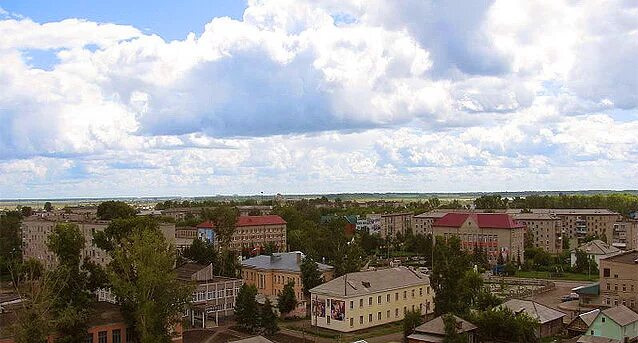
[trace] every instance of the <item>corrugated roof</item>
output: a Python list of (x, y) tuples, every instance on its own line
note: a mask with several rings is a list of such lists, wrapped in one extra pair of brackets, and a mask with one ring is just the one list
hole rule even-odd
[(600, 309), (595, 309), (593, 310), (579, 315), (579, 318), (588, 326), (590, 326), (594, 321), (598, 315), (600, 311)]
[(577, 343), (621, 343), (621, 341), (616, 339), (599, 336), (582, 335), (577, 341)]
[(612, 256), (601, 259), (601, 261), (611, 261), (620, 263), (633, 264), (637, 264), (638, 266), (638, 251), (636, 250), (631, 250), (633, 251), (629, 251)]
[[(287, 223), (284, 219), (277, 215), (264, 215), (262, 216), (239, 216), (237, 220), (236, 226), (239, 227), (251, 226), (274, 225), (283, 225)], [(214, 228), (214, 223), (210, 221), (206, 221), (199, 224), (196, 228)]]
[(416, 271), (411, 270), (404, 266), (394, 268), (378, 269), (379, 270), (350, 273), (332, 280), (316, 287), (310, 290), (311, 293), (338, 296), (346, 296), (346, 291), (348, 297), (352, 296), (372, 294), (377, 292), (419, 285), (429, 285), (430, 281), (427, 276)]
[[(414, 331), (416, 333), (426, 334), (445, 335), (445, 326), (443, 316), (439, 316), (415, 328)], [(454, 317), (458, 325), (459, 321), (461, 324), (461, 328), (456, 330), (458, 333), (462, 333), (473, 330), (477, 329), (477, 326), (459, 317), (454, 315)]]
[(542, 324), (564, 317), (566, 314), (543, 305), (534, 301), (518, 299), (511, 299), (501, 305), (511, 310), (516, 313), (517, 312), (523, 311), (532, 317), (536, 319)]
[[(597, 255), (607, 255), (621, 253), (622, 251), (615, 247), (600, 240), (594, 240), (581, 245), (577, 249), (584, 251), (588, 254)], [(575, 251), (575, 249), (571, 251)]]
[(436, 220), (433, 224), (433, 226), (446, 227), (461, 227), (469, 218), (476, 222), (479, 228), (505, 228), (503, 229), (521, 228), (525, 226), (523, 224), (519, 223), (510, 216), (503, 213), (449, 213), (444, 216)]
[(611, 319), (621, 326), (625, 326), (632, 323), (638, 321), (638, 314), (633, 311), (624, 305), (620, 305), (615, 307), (603, 310), (602, 313), (603, 314)]
[[(300, 272), (300, 268), (301, 260), (306, 256), (300, 252), (289, 252), (285, 253), (275, 253), (271, 256), (267, 255), (261, 255), (241, 261), (242, 266), (259, 269), (270, 270), (278, 270), (296, 272)], [(333, 269), (333, 267), (329, 265), (321, 263), (317, 263), (319, 271), (325, 271)], [(297, 257), (299, 253), (301, 256)]]

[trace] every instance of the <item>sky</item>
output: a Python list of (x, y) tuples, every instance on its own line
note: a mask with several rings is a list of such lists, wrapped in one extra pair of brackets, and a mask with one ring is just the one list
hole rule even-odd
[(272, 0), (102, 1), (0, 0), (0, 198), (110, 197), (115, 196), (197, 196), (221, 194), (278, 194), (368, 192), (448, 192), (611, 189), (636, 189), (638, 181), (638, 2), (630, 0), (555, 1), (505, 0), (484, 1), (388, 0)]

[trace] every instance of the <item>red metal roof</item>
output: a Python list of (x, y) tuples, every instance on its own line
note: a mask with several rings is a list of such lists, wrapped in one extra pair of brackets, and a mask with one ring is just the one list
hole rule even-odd
[[(274, 225), (282, 225), (286, 224), (286, 221), (278, 215), (265, 215), (263, 216), (242, 216), (238, 217), (236, 226), (239, 227), (251, 226)], [(205, 221), (197, 226), (197, 228), (214, 228), (214, 223), (210, 221)]]
[(436, 220), (433, 224), (433, 226), (448, 227), (459, 227), (471, 217), (477, 224), (479, 228), (501, 228), (505, 229), (518, 228), (522, 228), (525, 226), (513, 219), (510, 215), (502, 213), (449, 213), (444, 216)]

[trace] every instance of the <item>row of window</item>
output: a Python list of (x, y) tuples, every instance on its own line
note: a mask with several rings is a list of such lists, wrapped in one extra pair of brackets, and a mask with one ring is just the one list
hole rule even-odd
[[(387, 303), (391, 302), (391, 292), (386, 295), (386, 301)], [(373, 297), (368, 297), (368, 304), (369, 306), (373, 305)], [(380, 294), (377, 298), (377, 304), (382, 304), (382, 297)], [(364, 306), (364, 300), (362, 297), (359, 301), (359, 306), (360, 308)], [(395, 292), (394, 295), (395, 301), (399, 301), (399, 292)], [(414, 298), (416, 293), (416, 289), (412, 289), (410, 293), (412, 298)], [(407, 291), (403, 291), (402, 299), (407, 299), (408, 294)], [(419, 289), (419, 296), (423, 296), (423, 289), (421, 286)], [(354, 301), (350, 301), (350, 309), (354, 309)], [(426, 289), (426, 294), (430, 294), (430, 288), (429, 285)]]
[(627, 299), (622, 299), (621, 301), (617, 298), (613, 298), (613, 300), (610, 298), (605, 297), (603, 301), (606, 305), (612, 305), (612, 302), (614, 306), (619, 306), (620, 303), (622, 303), (622, 305), (627, 306), (633, 309), (635, 309), (636, 304), (634, 299), (630, 299), (628, 304)]
[[(623, 292), (627, 292), (627, 288), (626, 284), (622, 284), (622, 290)], [(607, 290), (611, 290), (611, 283), (609, 282), (607, 282), (606, 286)], [(619, 290), (619, 286), (618, 284), (614, 284), (614, 291), (618, 291)], [(630, 286), (630, 292), (634, 292), (634, 286), (632, 283)]]
[(237, 295), (240, 289), (236, 287), (234, 293), (232, 288), (229, 289), (214, 291), (216, 290), (193, 292), (192, 297), (192, 302), (218, 299), (228, 297), (233, 297)]
[[(107, 343), (108, 339), (108, 331), (99, 331), (96, 338), (94, 333), (88, 333), (84, 343)], [(115, 329), (111, 331), (112, 343), (122, 343), (123, 341), (122, 333), (120, 329)], [(125, 333), (126, 343), (130, 343), (134, 342), (134, 336), (132, 328), (127, 328)]]

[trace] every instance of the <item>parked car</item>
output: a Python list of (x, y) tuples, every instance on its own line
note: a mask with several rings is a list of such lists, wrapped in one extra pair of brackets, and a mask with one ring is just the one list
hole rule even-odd
[(561, 297), (561, 301), (564, 302), (568, 301), (577, 300), (579, 299), (579, 294), (575, 293), (569, 293), (571, 294), (564, 295)]

